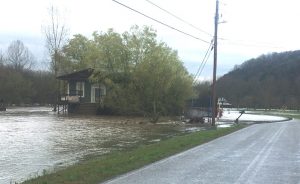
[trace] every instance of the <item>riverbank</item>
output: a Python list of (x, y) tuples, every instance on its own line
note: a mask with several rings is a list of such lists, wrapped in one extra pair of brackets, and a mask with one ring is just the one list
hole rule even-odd
[(107, 180), (116, 176), (136, 169), (159, 160), (207, 142), (238, 130), (244, 127), (244, 125), (239, 125), (227, 128), (214, 129), (187, 134), (167, 139), (153, 144), (143, 145), (128, 151), (116, 151), (112, 153), (85, 161), (55, 172), (49, 174), (45, 171), (44, 175), (24, 182), (24, 184), (34, 184), (38, 183), (51, 184), (63, 183), (74, 184), (87, 184), (98, 183)]

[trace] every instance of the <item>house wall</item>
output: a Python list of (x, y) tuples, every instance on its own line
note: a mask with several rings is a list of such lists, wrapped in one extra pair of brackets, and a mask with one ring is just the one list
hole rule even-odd
[[(84, 96), (80, 98), (80, 103), (94, 103), (99, 103), (101, 95), (102, 97), (106, 95), (106, 87), (102, 84), (92, 84), (87, 80), (80, 80), (82, 81), (76, 80), (71, 80), (69, 81), (68, 82), (68, 86), (69, 90), (68, 94), (71, 96), (77, 96), (78, 94), (77, 88), (76, 87), (78, 82), (84, 82)], [(93, 98), (93, 102), (92, 101), (91, 96), (92, 94), (96, 96)], [(92, 93), (93, 88), (95, 91)], [(94, 89), (97, 88), (97, 90)]]
[(90, 85), (89, 81), (78, 81), (72, 80), (74, 81), (69, 81), (69, 93), (71, 96), (76, 95), (76, 83), (79, 82), (84, 82), (85, 84), (84, 83), (84, 88), (85, 92), (84, 93), (84, 97), (81, 97), (80, 100), (81, 103), (90, 103), (91, 101), (91, 83)]
[(91, 84), (87, 81), (85, 81), (85, 97), (82, 102), (90, 103), (91, 101)]
[(76, 81), (69, 81), (69, 95), (72, 96), (76, 95)]

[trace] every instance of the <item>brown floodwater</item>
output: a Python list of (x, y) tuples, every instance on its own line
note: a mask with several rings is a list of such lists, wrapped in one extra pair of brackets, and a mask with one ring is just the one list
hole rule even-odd
[(8, 108), (6, 112), (0, 112), (0, 184), (20, 182), (32, 177), (42, 174), (44, 170), (50, 171), (64, 167), (89, 158), (99, 156), (114, 151), (128, 149), (135, 147), (141, 144), (146, 144), (159, 141), (169, 137), (184, 133), (202, 130), (205, 128), (195, 125), (190, 125), (169, 123), (155, 124), (130, 122), (130, 119), (98, 116), (78, 116), (58, 115), (50, 110), (52, 108), (42, 107), (28, 107), (26, 108)]

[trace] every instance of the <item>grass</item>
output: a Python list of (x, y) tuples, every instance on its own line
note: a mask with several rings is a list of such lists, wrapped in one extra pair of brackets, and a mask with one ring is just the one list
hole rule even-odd
[(238, 125), (233, 127), (203, 131), (183, 135), (175, 137), (156, 143), (148, 145), (143, 145), (128, 151), (122, 151), (116, 152), (76, 164), (54, 173), (44, 175), (24, 182), (24, 184), (56, 184), (60, 183), (63, 184), (90, 184), (102, 182), (119, 175), (142, 167), (146, 165), (183, 151), (233, 132), (244, 127), (243, 125)]

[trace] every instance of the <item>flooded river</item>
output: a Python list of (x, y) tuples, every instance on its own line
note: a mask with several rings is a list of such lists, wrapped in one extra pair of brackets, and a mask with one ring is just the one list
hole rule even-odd
[(155, 142), (168, 137), (191, 131), (197, 131), (203, 128), (193, 125), (156, 124), (158, 125), (133, 123), (125, 118), (119, 120), (111, 117), (91, 116), (76, 116), (58, 115), (49, 108), (35, 107), (37, 108), (15, 108), (9, 109), (5, 112), (0, 112), (0, 184), (4, 184), (12, 182), (19, 182), (42, 173), (45, 170), (51, 170), (63, 167), (91, 157), (98, 156), (116, 150), (127, 149), (142, 144)]

